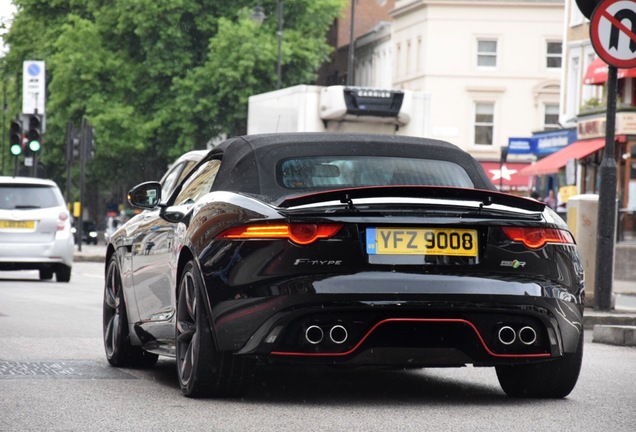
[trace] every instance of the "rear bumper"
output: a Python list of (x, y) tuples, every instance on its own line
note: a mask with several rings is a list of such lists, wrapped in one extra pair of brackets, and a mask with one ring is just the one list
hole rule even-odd
[[(322, 362), (337, 364), (422, 366), (475, 364), (492, 365), (548, 359), (576, 351), (583, 328), (583, 309), (581, 300), (565, 290), (538, 284), (463, 277), (435, 276), (424, 283), (427, 277), (412, 278), (416, 283), (402, 281), (401, 288), (389, 294), (387, 287), (395, 286), (395, 279), (380, 292), (368, 293), (377, 283), (366, 284), (358, 278), (356, 283), (350, 286), (339, 277), (314, 283), (317, 293), (302, 293), (223, 302), (211, 310), (220, 350), (263, 357), (273, 362)], [(499, 337), (503, 328), (505, 338)]]
[(43, 267), (59, 264), (65, 265), (71, 267), (73, 263), (74, 244), (72, 238), (66, 237), (46, 243), (36, 243), (32, 244), (18, 243), (2, 243), (0, 246), (0, 270), (16, 270), (37, 269)]

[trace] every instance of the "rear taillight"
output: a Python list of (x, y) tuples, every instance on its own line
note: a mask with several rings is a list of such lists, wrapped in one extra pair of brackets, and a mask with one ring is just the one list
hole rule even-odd
[(226, 239), (242, 239), (246, 240), (255, 239), (288, 239), (293, 242), (300, 245), (307, 245), (317, 240), (332, 237), (342, 228), (343, 224), (268, 224), (264, 225), (251, 225), (235, 227), (226, 230), (217, 236), (217, 238)]
[(528, 227), (502, 227), (502, 229), (509, 239), (521, 243), (530, 248), (539, 248), (548, 243), (560, 243), (573, 244), (574, 240), (572, 236), (568, 231), (552, 228)]
[(63, 212), (58, 215), (57, 226), (57, 231), (62, 231), (65, 229), (66, 223), (69, 217), (67, 213)]

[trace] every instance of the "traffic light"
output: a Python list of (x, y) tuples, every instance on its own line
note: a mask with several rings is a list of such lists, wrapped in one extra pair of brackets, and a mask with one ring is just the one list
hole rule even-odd
[(78, 160), (80, 157), (80, 138), (77, 138), (73, 137), (72, 140), (72, 156), (71, 160)]
[(38, 114), (33, 114), (28, 116), (27, 146), (29, 151), (33, 153), (38, 153), (41, 149), (42, 122), (42, 116)]
[(595, 9), (602, 0), (576, 0), (577, 5), (579, 9), (582, 13), (587, 19), (591, 19), (591, 15), (592, 15)]
[(12, 120), (10, 127), (10, 151), (13, 156), (17, 156), (21, 155), (22, 151), (22, 122), (19, 120)]

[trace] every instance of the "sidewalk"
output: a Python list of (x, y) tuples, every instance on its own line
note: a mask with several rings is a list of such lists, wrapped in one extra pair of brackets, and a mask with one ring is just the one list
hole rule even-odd
[(584, 326), (586, 330), (593, 331), (593, 342), (624, 346), (636, 347), (636, 281), (614, 280), (612, 285), (612, 289), (614, 308), (608, 311), (602, 311), (589, 307), (585, 309), (584, 316)]
[[(594, 332), (593, 342), (636, 347), (636, 281), (614, 280), (612, 287), (612, 293), (617, 301), (614, 309), (607, 311), (600, 311), (587, 306), (584, 313), (584, 329)], [(77, 244), (74, 256), (75, 262), (96, 262), (105, 263), (106, 246), (102, 244), (96, 245), (82, 245), (79, 252)]]

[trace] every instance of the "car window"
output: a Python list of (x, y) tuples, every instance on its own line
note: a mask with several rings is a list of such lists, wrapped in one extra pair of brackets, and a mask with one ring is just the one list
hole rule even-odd
[(26, 184), (24, 185), (0, 185), (0, 209), (4, 209), (8, 210), (17, 209), (45, 208), (56, 207), (64, 205), (60, 198), (56, 193), (55, 189), (50, 186), (44, 185), (38, 185)]
[(176, 187), (187, 175), (190, 171), (199, 161), (187, 160), (171, 167), (162, 180), (162, 202), (169, 198)]
[(162, 202), (169, 198), (172, 192), (177, 184), (184, 166), (184, 163), (182, 163), (173, 165), (165, 175), (162, 181)]
[(219, 169), (221, 162), (220, 160), (210, 160), (199, 167), (195, 173), (186, 181), (174, 202), (176, 205), (180, 205), (196, 201), (202, 196), (209, 192), (213, 184)]
[(397, 185), (447, 186), (469, 188), (474, 186), (468, 174), (460, 165), (448, 161), (391, 157), (350, 157), (344, 158), (340, 156), (336, 158), (322, 157), (307, 157), (283, 160), (278, 167), (277, 178), (280, 185), (289, 189), (298, 189), (336, 187), (355, 187)]

